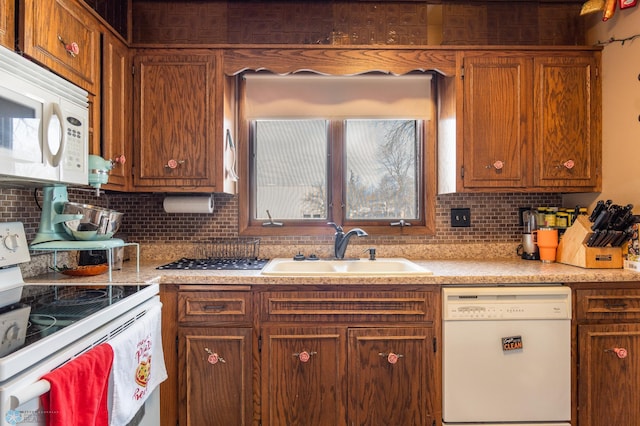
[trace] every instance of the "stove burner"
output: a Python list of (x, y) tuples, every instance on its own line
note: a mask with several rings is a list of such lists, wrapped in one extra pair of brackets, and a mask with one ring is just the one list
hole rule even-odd
[(111, 295), (108, 289), (74, 289), (66, 292), (64, 288), (61, 293), (49, 304), (59, 306), (75, 306), (88, 305), (106, 302), (116, 299), (121, 299), (124, 290), (120, 287), (111, 287)]
[(194, 259), (182, 258), (182, 259), (168, 264), (157, 267), (158, 270), (259, 270), (263, 268), (269, 260), (267, 259), (217, 259), (213, 258), (209, 259)]
[(55, 302), (56, 304), (61, 305), (75, 305), (87, 303), (94, 303), (106, 298), (107, 294), (106, 290), (85, 290), (81, 292), (76, 294), (69, 294), (60, 296)]
[(28, 325), (26, 338), (28, 339), (39, 334), (45, 336), (49, 334), (52, 328), (56, 326), (57, 321), (55, 317), (50, 315), (40, 314), (32, 314), (29, 321)]

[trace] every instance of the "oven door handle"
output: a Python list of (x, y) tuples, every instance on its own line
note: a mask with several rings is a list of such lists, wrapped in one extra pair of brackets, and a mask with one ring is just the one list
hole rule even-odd
[(13, 393), (10, 397), (10, 408), (13, 410), (17, 409), (20, 406), (25, 403), (49, 392), (51, 386), (49, 381), (42, 379), (17, 391)]

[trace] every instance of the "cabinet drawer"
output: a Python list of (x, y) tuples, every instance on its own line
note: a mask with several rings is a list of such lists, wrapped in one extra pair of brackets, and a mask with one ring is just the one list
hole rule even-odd
[(251, 320), (251, 313), (250, 292), (214, 292), (194, 291), (192, 292), (179, 292), (178, 297), (178, 322), (188, 322), (246, 322)]
[(621, 319), (640, 319), (640, 290), (630, 289), (620, 289), (616, 290), (577, 290), (577, 320), (591, 320), (606, 319), (610, 320)]
[(265, 321), (334, 321), (338, 320), (351, 321), (380, 322), (419, 322), (432, 321), (436, 318), (438, 302), (437, 293), (425, 292), (392, 292), (388, 293), (372, 292), (328, 292), (268, 292), (261, 295), (261, 319)]

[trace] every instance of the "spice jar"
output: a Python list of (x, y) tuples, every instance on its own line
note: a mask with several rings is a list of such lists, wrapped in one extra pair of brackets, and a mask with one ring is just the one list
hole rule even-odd
[(556, 227), (556, 216), (557, 208), (548, 208), (545, 214), (544, 219), (544, 226), (547, 227)]
[(556, 215), (556, 224), (555, 226), (559, 228), (567, 228), (569, 225), (569, 215), (567, 212), (563, 211), (559, 211)]

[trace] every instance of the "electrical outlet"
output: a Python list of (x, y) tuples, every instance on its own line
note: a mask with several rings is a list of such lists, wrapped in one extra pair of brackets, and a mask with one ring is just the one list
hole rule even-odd
[(470, 208), (451, 208), (451, 227), (471, 227), (471, 221)]

